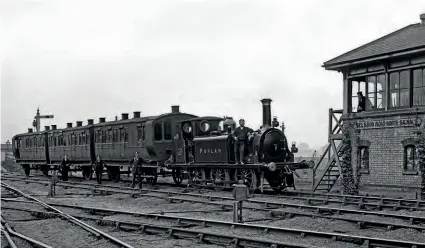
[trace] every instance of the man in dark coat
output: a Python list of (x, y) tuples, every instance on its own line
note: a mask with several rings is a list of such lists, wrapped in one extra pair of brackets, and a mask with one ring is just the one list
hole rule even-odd
[(253, 131), (250, 127), (245, 127), (245, 123), (244, 119), (240, 119), (239, 122), (240, 126), (239, 127), (235, 129), (234, 134), (236, 143), (235, 150), (235, 154), (236, 160), (238, 164), (244, 164), (243, 160), (244, 156), (245, 147), (248, 143), (248, 135), (252, 133)]
[(61, 163), (62, 175), (62, 180), (64, 181), (68, 181), (68, 174), (70, 163), (70, 162), (67, 157), (67, 155), (65, 155)]
[(145, 161), (140, 157), (138, 152), (136, 152), (134, 158), (131, 159), (130, 163), (132, 166), (132, 172), (133, 176), (132, 185), (133, 189), (135, 187), (136, 175), (139, 183), (139, 188), (142, 188), (142, 181), (141, 177), (142, 171), (142, 164), (147, 162)]
[(104, 166), (104, 163), (100, 156), (98, 155), (94, 164), (95, 165), (96, 179), (98, 184), (101, 184), (102, 179), (102, 175)]
[(357, 93), (358, 97), (358, 106), (357, 111), (358, 113), (362, 112), (366, 110), (366, 100), (362, 93), (363, 92), (359, 92)]

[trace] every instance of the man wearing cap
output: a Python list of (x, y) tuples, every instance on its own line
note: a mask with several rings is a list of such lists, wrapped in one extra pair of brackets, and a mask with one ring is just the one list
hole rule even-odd
[(243, 160), (244, 156), (245, 146), (248, 142), (248, 135), (252, 133), (253, 131), (250, 127), (245, 127), (245, 123), (244, 119), (240, 119), (239, 122), (240, 126), (239, 127), (235, 129), (234, 134), (236, 143), (235, 150), (235, 154), (236, 160), (238, 164), (244, 164)]

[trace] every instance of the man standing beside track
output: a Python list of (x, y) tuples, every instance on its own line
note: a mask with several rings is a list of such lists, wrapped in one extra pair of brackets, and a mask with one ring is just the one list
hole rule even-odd
[(64, 181), (68, 181), (68, 174), (70, 162), (68, 159), (66, 153), (61, 163), (62, 175), (62, 180)]
[(136, 152), (134, 157), (130, 162), (130, 163), (132, 166), (132, 172), (133, 176), (132, 185), (133, 189), (135, 187), (136, 175), (139, 183), (139, 187), (141, 190), (142, 186), (142, 180), (141, 176), (142, 172), (142, 164), (147, 162), (140, 157), (138, 152)]
[(95, 164), (96, 179), (98, 184), (101, 184), (102, 179), (102, 175), (104, 166), (104, 163), (100, 156), (98, 155), (96, 159)]

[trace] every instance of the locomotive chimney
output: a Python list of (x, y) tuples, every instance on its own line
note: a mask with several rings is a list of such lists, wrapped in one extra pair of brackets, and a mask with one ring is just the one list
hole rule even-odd
[(28, 128), (28, 133), (32, 133), (33, 131), (33, 129), (32, 128)]
[(179, 109), (179, 105), (174, 105), (172, 106), (171, 107), (171, 113), (179, 113), (180, 112)]
[(93, 125), (94, 124), (94, 120), (93, 119), (89, 119), (87, 120), (88, 124), (86, 125)]
[(133, 118), (140, 118), (141, 111), (140, 113), (140, 111), (136, 111), (134, 112), (133, 113)]
[(104, 123), (106, 120), (106, 118), (104, 117), (100, 117), (99, 119), (99, 123)]
[(72, 123), (67, 123), (67, 128), (72, 128)]
[(420, 18), (422, 26), (423, 25), (425, 25), (425, 13), (421, 13), (423, 14), (420, 14)]
[(127, 120), (129, 115), (128, 113), (122, 113), (122, 120)]
[(45, 130), (47, 131), (50, 130), (50, 126), (45, 126)]
[(263, 108), (263, 126), (267, 126), (267, 124), (270, 128), (271, 124), (271, 104), (272, 100), (268, 98), (267, 99), (263, 99), (261, 100)]
[(57, 125), (51, 125), (51, 130), (56, 130), (57, 129)]
[(82, 121), (77, 121), (76, 124), (76, 126), (80, 127), (81, 125), (82, 127)]

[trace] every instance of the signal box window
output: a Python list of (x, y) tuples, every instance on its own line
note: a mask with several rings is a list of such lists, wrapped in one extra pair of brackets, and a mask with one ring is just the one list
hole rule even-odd
[(413, 71), (413, 106), (424, 106), (425, 104), (425, 69), (418, 69)]
[(164, 124), (164, 140), (172, 140), (172, 126), (170, 121), (165, 121)]
[(417, 171), (418, 163), (418, 158), (416, 152), (415, 146), (413, 145), (407, 145), (404, 149), (404, 171), (411, 172)]
[(156, 123), (155, 122), (154, 129), (154, 137), (156, 141), (158, 141), (162, 140), (162, 123), (160, 122)]
[(365, 98), (365, 105), (366, 109), (362, 111), (365, 111), (377, 109), (384, 109), (386, 106), (386, 82), (384, 74), (374, 76), (364, 77), (351, 81), (351, 91), (352, 95), (351, 100), (352, 104), (351, 109), (352, 107), (352, 112), (358, 112), (357, 108), (359, 104), (359, 101), (357, 93), (362, 91), (362, 94)]
[(369, 148), (367, 147), (359, 147), (357, 156), (358, 166), (360, 166), (360, 169), (363, 170), (368, 171), (369, 169)]
[(410, 82), (410, 72), (408, 71), (402, 71), (400, 72), (395, 72), (390, 74), (390, 97), (391, 101), (390, 106), (391, 108), (404, 107), (409, 107), (410, 105), (410, 94), (409, 90)]

